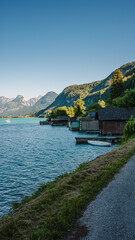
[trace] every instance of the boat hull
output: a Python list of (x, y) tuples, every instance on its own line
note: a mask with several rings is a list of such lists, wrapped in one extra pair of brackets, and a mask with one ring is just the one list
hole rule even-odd
[(87, 142), (91, 145), (105, 147), (110, 147), (111, 145), (112, 144), (108, 142), (98, 141), (89, 141)]

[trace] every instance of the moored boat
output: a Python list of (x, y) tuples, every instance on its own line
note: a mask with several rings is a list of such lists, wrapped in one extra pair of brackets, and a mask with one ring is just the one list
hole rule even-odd
[(100, 146), (107, 147), (111, 146), (111, 143), (102, 141), (89, 141), (87, 142), (91, 145)]

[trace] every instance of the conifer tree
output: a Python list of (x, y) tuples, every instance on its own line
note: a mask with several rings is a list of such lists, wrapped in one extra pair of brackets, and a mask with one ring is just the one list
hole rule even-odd
[(113, 75), (111, 82), (110, 94), (110, 98), (111, 100), (115, 98), (120, 97), (124, 95), (124, 88), (123, 81), (123, 77), (120, 70), (118, 69), (116, 69)]

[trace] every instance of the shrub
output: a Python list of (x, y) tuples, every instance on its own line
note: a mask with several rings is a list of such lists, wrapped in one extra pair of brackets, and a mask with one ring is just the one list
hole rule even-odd
[(135, 137), (135, 118), (134, 120), (133, 116), (131, 116), (130, 120), (126, 123), (123, 136), (123, 141), (127, 141), (132, 138)]

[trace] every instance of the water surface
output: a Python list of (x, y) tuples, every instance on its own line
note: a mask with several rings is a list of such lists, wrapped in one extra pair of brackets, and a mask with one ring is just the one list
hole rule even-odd
[(76, 169), (79, 165), (81, 163), (92, 160), (96, 157), (109, 151), (117, 146), (105, 147), (99, 147), (88, 145), (89, 144), (76, 145), (75, 137), (80, 136), (88, 136), (87, 134), (69, 131), (68, 127), (54, 127), (47, 125), (39, 125), (40, 119), (22, 119), (14, 118), (9, 124), (5, 120), (7, 119), (0, 119), (0, 216), (9, 212), (13, 201), (18, 201), (27, 195), (31, 195), (37, 188), (40, 184), (54, 180), (58, 176), (66, 172)]

